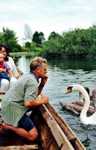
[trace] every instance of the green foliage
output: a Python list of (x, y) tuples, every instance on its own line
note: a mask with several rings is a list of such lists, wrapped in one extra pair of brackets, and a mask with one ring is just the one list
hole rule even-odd
[(48, 41), (47, 41), (43, 43), (43, 47), (42, 54), (47, 57), (51, 57), (61, 55), (62, 53), (62, 46), (63, 40), (62, 36), (57, 33), (53, 32), (51, 32), (48, 38)]
[(81, 57), (91, 56), (95, 56), (96, 54), (96, 26), (93, 26), (87, 29), (76, 29), (72, 31), (66, 32), (65, 32), (61, 35), (53, 31), (54, 32), (51, 32), (48, 38), (49, 39), (45, 41), (44, 34), (43, 32), (37, 32), (39, 31), (34, 32), (33, 37), (31, 42), (27, 41), (23, 47), (21, 47), (18, 43), (18, 41), (15, 32), (4, 27), (2, 32), (0, 32), (0, 44), (5, 44), (9, 46), (11, 48), (12, 52), (23, 51), (34, 53), (37, 55), (42, 55), (50, 58), (51, 57), (55, 56), (58, 57), (78, 57), (82, 58)]
[(42, 54), (43, 49), (41, 48), (43, 47), (38, 47), (36, 43), (35, 42), (29, 43), (31, 42), (26, 42), (25, 45), (24, 49), (28, 52), (32, 52), (36, 55), (38, 55)]
[(60, 55), (59, 56), (63, 57), (67, 56), (68, 57), (85, 57), (89, 55), (93, 55), (93, 57), (95, 53), (96, 55), (96, 26), (94, 26), (87, 29), (76, 29), (73, 31), (65, 32), (61, 35), (57, 34), (59, 33), (51, 32), (48, 38), (48, 42), (47, 40), (43, 45), (43, 50), (44, 48), (43, 54), (48, 57), (55, 55), (54, 56)]
[(33, 35), (32, 41), (36, 43), (37, 46), (39, 46), (43, 43), (44, 39), (45, 41), (44, 34), (43, 32), (40, 32), (40, 33), (36, 31)]
[(25, 48), (30, 48), (31, 47), (31, 43), (30, 42), (26, 42), (25, 44)]
[(11, 52), (21, 51), (22, 49), (20, 45), (19, 45), (14, 31), (7, 29), (9, 28), (4, 29), (6, 28), (3, 28), (3, 32), (0, 33), (0, 44), (4, 44), (8, 46), (9, 48), (10, 46)]

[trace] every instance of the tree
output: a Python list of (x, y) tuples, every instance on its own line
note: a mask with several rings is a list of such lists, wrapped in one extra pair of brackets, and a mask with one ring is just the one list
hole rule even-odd
[(41, 45), (45, 40), (44, 33), (42, 32), (39, 33), (39, 38), (41, 42)]
[(36, 43), (38, 47), (39, 46), (43, 43), (44, 39), (45, 41), (44, 35), (44, 34), (45, 33), (36, 31), (33, 35), (33, 37), (32, 41)]
[(7, 28), (3, 28), (3, 32), (1, 32), (0, 36), (1, 34), (0, 39), (0, 44), (4, 44), (8, 46), (11, 50), (12, 52), (17, 51), (21, 51), (22, 49), (20, 45), (18, 43), (16, 35), (14, 31)]
[(48, 40), (51, 40), (56, 38), (61, 35), (59, 35), (59, 34), (53, 31), (54, 32), (51, 32), (48, 38)]
[(25, 44), (25, 48), (30, 48), (31, 47), (31, 43), (30, 42), (26, 42)]

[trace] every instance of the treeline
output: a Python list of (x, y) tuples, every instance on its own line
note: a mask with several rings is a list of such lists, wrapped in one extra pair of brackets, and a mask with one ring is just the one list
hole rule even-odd
[(11, 52), (15, 52), (22, 51), (23, 50), (21, 46), (20, 45), (19, 43), (18, 45), (18, 38), (16, 37), (16, 33), (14, 31), (7, 28), (3, 28), (2, 31), (1, 33), (0, 31), (0, 44), (4, 44), (8, 46), (11, 50)]
[(72, 31), (62, 33), (62, 35), (58, 33), (54, 32), (51, 32), (47, 40), (45, 40), (44, 34), (45, 33), (36, 31), (32, 36), (30, 40), (29, 39), (25, 41), (23, 46), (22, 47), (19, 43), (18, 45), (18, 40), (14, 31), (7, 29), (3, 28), (3, 30), (4, 31), (0, 32), (0, 44), (5, 44), (9, 46), (11, 48), (12, 52), (18, 52), (16, 51), (22, 52), (20, 51), (35, 52), (37, 56), (38, 55), (42, 55), (48, 58), (56, 57), (64, 58), (65, 57), (73, 57), (81, 58), (91, 56), (95, 56), (96, 52), (96, 26), (93, 26), (87, 29), (76, 29)]

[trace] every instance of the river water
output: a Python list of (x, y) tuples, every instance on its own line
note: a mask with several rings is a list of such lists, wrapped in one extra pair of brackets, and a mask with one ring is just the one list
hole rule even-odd
[[(49, 61), (49, 65), (48, 74), (49, 78), (47, 83), (43, 90), (45, 94), (49, 96), (49, 102), (53, 105), (56, 110), (61, 116), (61, 117), (65, 119), (70, 126), (79, 138), (84, 144), (87, 149), (90, 150), (96, 150), (96, 125), (94, 126), (89, 126), (83, 125), (80, 121), (79, 117), (76, 116), (67, 111), (63, 110), (60, 104), (60, 102), (66, 103), (66, 102), (78, 100), (78, 92), (72, 93), (68, 95), (64, 94), (64, 92), (66, 89), (66, 87), (72, 83), (79, 83), (83, 85), (84, 86), (88, 86), (90, 89), (91, 90), (96, 87), (96, 60), (84, 60), (78, 61), (70, 60), (63, 61), (65, 60), (52, 60), (54, 61)], [(27, 60), (27, 64), (29, 64), (29, 60)]]

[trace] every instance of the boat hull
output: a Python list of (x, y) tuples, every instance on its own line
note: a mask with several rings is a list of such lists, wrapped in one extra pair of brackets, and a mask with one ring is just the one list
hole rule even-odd
[[(0, 135), (0, 146), (2, 149), (9, 146), (15, 146), (16, 149), (18, 144), (20, 150), (20, 144), (22, 150), (22, 146), (26, 144), (27, 145), (29, 146), (33, 144), (34, 145), (38, 147), (38, 149), (47, 150), (56, 150), (61, 149), (61, 150), (65, 149), (72, 150), (85, 150), (84, 146), (83, 145), (73, 132), (66, 122), (62, 119), (50, 104), (47, 105), (43, 105), (33, 110), (31, 117), (34, 122), (34, 123), (36, 126), (39, 134), (38, 139), (34, 142), (33, 143), (28, 141), (25, 139), (15, 134), (11, 131), (7, 130), (2, 132)], [(29, 149), (27, 146), (27, 150)], [(11, 148), (7, 149), (10, 150)], [(13, 150), (13, 148), (11, 149)]]

